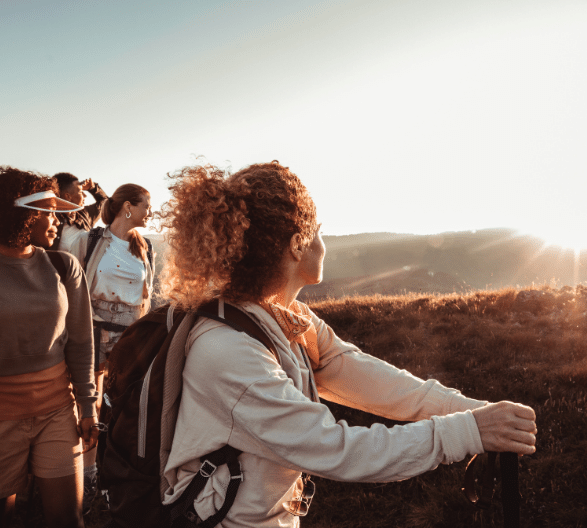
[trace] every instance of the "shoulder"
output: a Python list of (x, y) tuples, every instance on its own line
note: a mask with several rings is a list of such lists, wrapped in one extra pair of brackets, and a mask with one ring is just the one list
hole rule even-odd
[(312, 322), (316, 328), (318, 332), (331, 328), (319, 317), (304, 303), (298, 302), (298, 304), (303, 307), (306, 314), (310, 316)]
[(58, 251), (53, 251), (53, 253), (58, 254), (63, 260), (67, 267), (71, 269), (80, 268), (80, 266), (79, 262), (73, 255), (68, 252), (64, 251)]
[(46, 250), (40, 247), (36, 247), (36, 251), (41, 251), (45, 256), (48, 261), (52, 264), (57, 260), (62, 261), (65, 266), (68, 270), (75, 268), (79, 263), (75, 257), (68, 252), (59, 250)]
[(90, 231), (87, 231), (82, 229), (78, 229), (78, 233), (76, 234), (75, 241), (74, 243), (83, 244), (87, 244), (88, 239), (90, 235)]
[(68, 252), (62, 251), (55, 251), (54, 253), (58, 254), (62, 259), (68, 271), (68, 278), (76, 279), (76, 283), (83, 275), (83, 270), (81, 265), (79, 261), (75, 256)]
[(217, 321), (202, 317), (193, 328), (186, 344), (188, 355), (186, 367), (190, 364), (197, 365), (197, 370), (212, 373), (219, 375), (234, 375), (238, 373), (240, 377), (250, 377), (256, 379), (261, 376), (265, 376), (280, 367), (273, 355), (262, 343), (243, 332), (237, 330), (226, 324)]
[(50, 250), (46, 251), (42, 248), (36, 248), (43, 252), (47, 266), (51, 266), (56, 269), (60, 276), (62, 276), (64, 284), (69, 284), (71, 281), (78, 282), (83, 273), (80, 263), (73, 255), (65, 251)]

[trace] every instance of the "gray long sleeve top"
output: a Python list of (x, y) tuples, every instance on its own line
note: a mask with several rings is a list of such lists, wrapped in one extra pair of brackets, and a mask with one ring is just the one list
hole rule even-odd
[(93, 337), (90, 300), (85, 276), (78, 261), (68, 253), (61, 252), (67, 271), (64, 284), (43, 248), (36, 248), (35, 254), (29, 259), (12, 258), (0, 254), (0, 384), (3, 377), (42, 371), (65, 361), (71, 376), (71, 380), (76, 392), (76, 401), (80, 404), (83, 418), (95, 415), (95, 403), (97, 396), (93, 373)]

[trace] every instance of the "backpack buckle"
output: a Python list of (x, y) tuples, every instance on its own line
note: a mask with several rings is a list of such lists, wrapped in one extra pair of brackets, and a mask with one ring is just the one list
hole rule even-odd
[(206, 478), (208, 478), (212, 476), (218, 467), (208, 460), (205, 460), (202, 464), (199, 471), (202, 476)]

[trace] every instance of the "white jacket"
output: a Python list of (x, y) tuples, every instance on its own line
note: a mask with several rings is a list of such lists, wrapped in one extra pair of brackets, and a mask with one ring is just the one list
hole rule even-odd
[[(316, 390), (321, 398), (397, 420), (419, 422), (390, 428), (377, 423), (370, 427), (350, 427), (344, 420), (337, 422), (326, 406), (310, 400), (310, 385), (313, 381), (298, 345), (289, 343), (275, 320), (261, 307), (251, 302), (238, 306), (253, 317), (275, 343), (282, 364), (258, 341), (214, 320), (202, 319), (194, 326), (187, 341), (182, 396), (170, 455), (164, 472), (170, 486), (165, 495), (165, 503), (173, 503), (189, 483), (200, 466), (199, 457), (228, 444), (244, 452), (239, 457), (244, 477), (233, 505), (220, 527), (299, 527), (299, 519), (283, 509), (282, 502), (292, 500), (301, 471), (339, 481), (372, 482), (397, 481), (419, 475), (444, 463), (452, 463), (483, 450), (476, 422), (470, 410), (487, 403), (471, 399), (432, 380), (425, 381), (361, 351), (337, 337), (329, 326), (312, 313), (313, 322), (317, 329), (320, 364), (314, 372)], [(205, 520), (222, 506), (229, 477), (227, 466), (221, 466), (193, 504), (199, 516)]]
[[(112, 233), (108, 225), (104, 230), (100, 239), (98, 240), (85, 270), (86, 278), (91, 295), (95, 290), (96, 276), (100, 262), (105, 254), (112, 241)], [(133, 320), (145, 314), (149, 311), (153, 289), (154, 276), (155, 272), (154, 267), (149, 262), (145, 262), (146, 276), (144, 287), (147, 295), (140, 307), (140, 311)], [(72, 244), (69, 252), (75, 256), (83, 266), (86, 256), (89, 243), (90, 231), (81, 231), (79, 235)], [(100, 315), (96, 314), (94, 306), (92, 306), (94, 321), (100, 321), (104, 320)], [(125, 325), (131, 322), (124, 322)]]

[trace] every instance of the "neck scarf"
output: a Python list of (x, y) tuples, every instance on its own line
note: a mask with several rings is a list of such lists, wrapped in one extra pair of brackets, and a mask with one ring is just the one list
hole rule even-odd
[(277, 303), (263, 303), (263, 307), (272, 315), (290, 342), (296, 342), (304, 347), (309, 358), (312, 369), (316, 369), (319, 364), (319, 353), (317, 339), (317, 331), (312, 321), (308, 306), (295, 300), (288, 309)]

